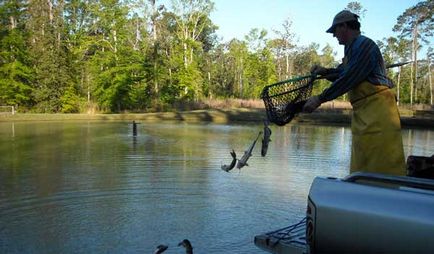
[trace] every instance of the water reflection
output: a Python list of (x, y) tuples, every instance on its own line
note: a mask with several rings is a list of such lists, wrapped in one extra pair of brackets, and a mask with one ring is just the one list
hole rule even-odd
[[(239, 171), (235, 169), (229, 173), (220, 170), (220, 166), (231, 160), (230, 151), (234, 148), (239, 158), (263, 125), (235, 125), (141, 124), (137, 126), (137, 135), (133, 136), (131, 123), (125, 122), (72, 122), (21, 123), (0, 123), (0, 249), (0, 253), (149, 253), (159, 244), (163, 243), (172, 246), (166, 253), (182, 253), (175, 245), (181, 240), (189, 237), (198, 253), (263, 253), (251, 243), (255, 234), (272, 230), (297, 221), (303, 215), (306, 205), (306, 196), (313, 178), (317, 175), (343, 177), (348, 173), (351, 139), (349, 128), (291, 125), (280, 128), (273, 126), (270, 146), (266, 157), (260, 156), (260, 141), (249, 161), (249, 166)], [(410, 154), (427, 156), (434, 153), (433, 131), (424, 130), (402, 130), (406, 155)]]
[(433, 141), (434, 139), (434, 132), (432, 131), (415, 130), (411, 129), (406, 129), (404, 130), (403, 131), (403, 141), (405, 145), (407, 155), (429, 156), (430, 154), (426, 154), (426, 151), (432, 151), (434, 143)]

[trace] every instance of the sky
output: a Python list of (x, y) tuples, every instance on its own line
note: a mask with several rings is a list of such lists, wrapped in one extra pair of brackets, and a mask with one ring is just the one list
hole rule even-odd
[[(343, 48), (332, 35), (325, 32), (331, 25), (334, 16), (340, 11), (346, 8), (347, 4), (356, 0), (212, 0), (215, 4), (215, 9), (211, 16), (213, 23), (219, 27), (216, 33), (223, 42), (227, 42), (234, 38), (243, 39), (249, 32), (252, 28), (266, 29), (268, 32), (268, 38), (277, 38), (271, 30), (278, 30), (283, 31), (283, 22), (288, 19), (292, 22), (292, 32), (295, 34), (298, 45), (307, 46), (314, 42), (319, 44), (321, 50), (327, 43), (335, 49), (338, 57), (343, 57)], [(364, 35), (376, 41), (385, 38), (399, 35), (391, 30), (396, 23), (398, 16), (402, 14), (406, 9), (416, 5), (420, 1), (416, 0), (358, 0), (358, 1), (366, 11), (365, 16), (361, 18), (361, 30)], [(431, 45), (434, 43), (431, 38)]]

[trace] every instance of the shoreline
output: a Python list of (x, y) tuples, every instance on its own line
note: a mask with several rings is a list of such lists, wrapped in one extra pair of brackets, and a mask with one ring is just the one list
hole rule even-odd
[[(4, 114), (0, 115), (0, 122), (21, 121), (57, 121), (84, 120), (91, 121), (95, 120), (102, 121), (131, 121), (154, 122), (169, 121), (193, 123), (208, 122), (223, 124), (238, 122), (262, 122), (266, 117), (265, 109), (239, 108), (231, 109), (213, 109), (170, 112), (144, 113), (101, 114), (40, 114), (18, 113), (13, 115), (9, 114)], [(321, 109), (311, 114), (300, 113), (290, 124), (296, 123), (303, 124), (340, 125), (349, 126), (351, 121), (351, 110), (346, 109), (342, 110), (336, 110)], [(434, 128), (434, 111), (425, 111), (419, 114), (405, 112), (403, 115), (401, 112), (401, 121), (402, 127), (421, 128)]]

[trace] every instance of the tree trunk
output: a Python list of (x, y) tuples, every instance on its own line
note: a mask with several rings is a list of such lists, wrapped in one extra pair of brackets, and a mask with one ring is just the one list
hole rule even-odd
[(410, 72), (410, 105), (413, 105), (413, 91), (414, 87), (413, 80), (413, 65), (411, 65)]
[(136, 50), (140, 49), (138, 47), (138, 45), (141, 39), (140, 38), (139, 22), (140, 23), (137, 19), (136, 23), (135, 36), (135, 41), (133, 49)]
[(183, 58), (184, 62), (184, 66), (186, 69), (188, 65), (187, 52), (187, 43), (184, 42), (183, 45), (184, 53)]
[(155, 0), (150, 0), (152, 7), (152, 23), (153, 37), (154, 43), (156, 42), (157, 38), (157, 29), (156, 18), (157, 12), (156, 7)]
[(208, 90), (209, 96), (212, 100), (212, 93), (210, 87), (211, 89), (211, 72), (209, 71), (207, 71), (208, 83)]
[(51, 0), (47, 0), (47, 1), (49, 8), (49, 19), (51, 25), (53, 22), (53, 3), (52, 5)]
[(289, 55), (287, 52), (285, 55), (286, 62), (286, 66), (285, 79), (288, 79), (289, 78), (290, 70)]
[(240, 64), (241, 66), (239, 74), (239, 82), (240, 96), (242, 99), (243, 93), (243, 75), (242, 77), (243, 71), (243, 60), (242, 58), (240, 59), (241, 63)]
[(156, 20), (157, 14), (156, 5), (156, 1), (154, 0), (150, 0), (150, 2), (152, 6), (152, 16), (151, 20), (152, 22), (153, 48), (154, 46), (153, 55), (153, 72), (154, 93), (157, 95), (159, 91), (158, 77), (158, 71), (157, 73), (158, 67), (157, 61), (158, 55), (158, 46), (159, 46), (157, 42), (157, 24)]
[(427, 58), (428, 62), (428, 75), (430, 86), (430, 104), (433, 105), (433, 93), (432, 76), (430, 67), (431, 63), (431, 61), (428, 56)]
[(417, 41), (418, 33), (418, 28), (416, 24), (415, 30), (414, 47), (414, 71), (415, 77), (414, 75), (415, 85), (417, 85), (418, 77), (418, 65), (417, 61), (418, 61), (417, 55), (418, 47), (418, 39)]
[[(414, 100), (416, 103), (417, 97), (417, 87), (416, 89), (417, 81), (417, 52), (418, 44), (417, 40), (418, 32), (418, 25), (417, 27), (418, 22), (416, 22), (416, 23), (413, 30), (413, 41), (412, 45), (413, 49), (412, 48), (413, 55), (413, 59), (412, 70), (414, 74), (414, 76), (412, 76), (412, 80), (411, 85), (412, 83), (411, 91), (412, 93), (410, 94), (414, 95)], [(413, 101), (411, 98), (411, 105)]]
[(293, 59), (290, 59), (289, 64), (290, 62), (289, 67), (289, 77), (288, 78), (292, 77), (293, 65)]
[(400, 65), (398, 74), (397, 87), (397, 105), (399, 105), (400, 101), (400, 83), (401, 79), (402, 65), (401, 67)]
[(89, 79), (89, 75), (90, 74), (86, 73), (86, 77), (87, 89), (87, 100), (89, 104), (91, 97), (91, 91)]
[(277, 60), (277, 68), (278, 80), (282, 80), (283, 73), (282, 68), (282, 64), (280, 59), (278, 57)]
[(117, 31), (115, 30), (113, 30), (113, 35), (114, 45), (114, 49), (115, 57), (117, 60)]
[(10, 22), (10, 30), (12, 30), (16, 28), (16, 20), (14, 16), (10, 16), (9, 18)]
[[(169, 64), (168, 68), (169, 78), (169, 85), (172, 85), (172, 70)], [(170, 52), (167, 48), (165, 51), (165, 53), (167, 58), (170, 59), (171, 55), (170, 56)]]
[(153, 76), (154, 80), (154, 90), (155, 94), (158, 94), (159, 90), (159, 88), (157, 76), (158, 75), (157, 73), (157, 69), (158, 69), (156, 57), (154, 59), (153, 68), (154, 78)]

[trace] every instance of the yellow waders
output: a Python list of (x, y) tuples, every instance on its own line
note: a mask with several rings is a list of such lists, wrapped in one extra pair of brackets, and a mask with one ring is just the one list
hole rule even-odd
[(352, 133), (352, 147), (350, 172), (362, 171), (367, 172), (375, 172), (388, 174), (405, 175), (405, 161), (403, 149), (400, 120), (399, 113), (397, 108), (394, 93), (386, 86), (377, 86), (365, 81), (348, 93), (353, 108), (353, 112), (351, 125)]

